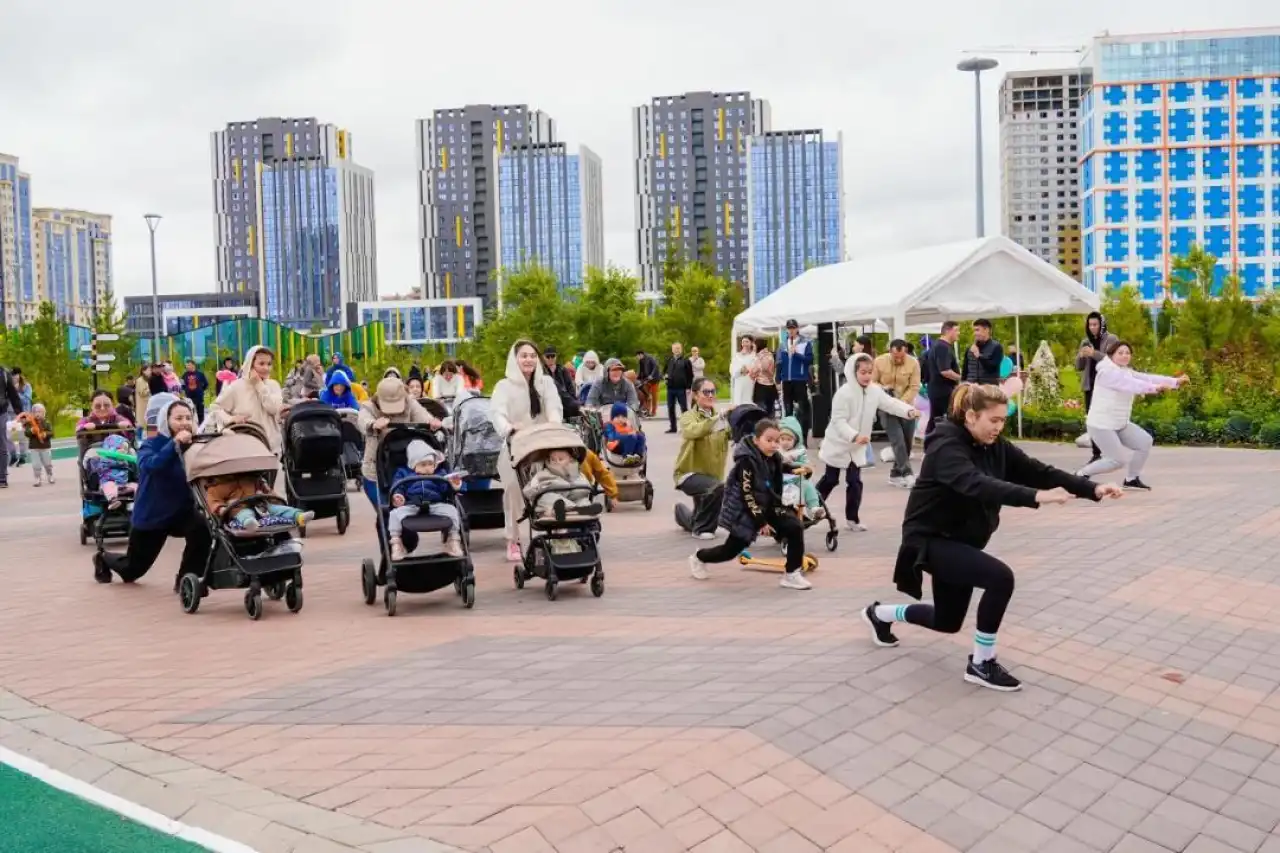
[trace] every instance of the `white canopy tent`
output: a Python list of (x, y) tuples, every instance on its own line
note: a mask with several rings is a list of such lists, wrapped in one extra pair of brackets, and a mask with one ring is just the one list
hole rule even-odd
[[(1013, 317), (1026, 315), (1083, 314), (1099, 309), (1099, 298), (1065, 273), (1003, 236), (994, 236), (881, 255), (810, 269), (739, 314), (734, 321), (733, 348), (740, 335), (776, 333), (792, 318), (802, 326), (821, 323), (887, 324), (893, 338), (912, 332), (938, 333), (942, 321)], [(1022, 352), (1019, 327), (1016, 331), (1017, 345)]]

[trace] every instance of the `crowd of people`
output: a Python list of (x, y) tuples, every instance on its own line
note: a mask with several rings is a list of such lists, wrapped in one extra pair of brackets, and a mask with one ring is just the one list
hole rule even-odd
[[(791, 320), (777, 344), (744, 336), (730, 365), (731, 406), (725, 410), (699, 351), (674, 344), (662, 364), (649, 353), (637, 352), (634, 368), (590, 350), (562, 362), (556, 349), (520, 339), (510, 347), (502, 377), (492, 386), (488, 410), (493, 429), (502, 440), (541, 424), (565, 423), (597, 409), (608, 451), (631, 461), (648, 453), (637, 419), (657, 416), (658, 384), (665, 384), (668, 432), (680, 434), (673, 470), (675, 488), (692, 502), (676, 512), (678, 522), (701, 544), (688, 560), (693, 579), (707, 580), (712, 566), (735, 559), (763, 535), (784, 544), (783, 589), (810, 590), (804, 563), (806, 525), (826, 516), (826, 501), (844, 477), (844, 521), (849, 532), (862, 533), (863, 472), (876, 464), (872, 432), (884, 429), (890, 484), (909, 490), (894, 580), (898, 590), (920, 603), (870, 604), (862, 614), (877, 645), (895, 646), (894, 622), (950, 633), (960, 630), (975, 588), (981, 590), (974, 646), (963, 677), (996, 690), (1016, 690), (1020, 684), (996, 659), (997, 635), (1014, 587), (1013, 570), (985, 550), (1004, 506), (1035, 507), (1081, 498), (1097, 501), (1147, 487), (1141, 476), (1152, 440), (1130, 417), (1134, 397), (1180, 388), (1187, 377), (1161, 377), (1132, 370), (1133, 346), (1108, 334), (1103, 316), (1091, 314), (1078, 353), (1094, 456), (1074, 474), (1040, 463), (1002, 437), (1010, 399), (1001, 386), (1005, 357), (986, 320), (973, 322), (973, 344), (957, 359), (958, 323), (943, 323), (931, 347), (917, 361), (911, 343), (895, 339), (881, 355), (865, 335), (832, 350), (824, 364), (840, 375), (817, 453), (822, 472), (809, 459), (815, 346)], [(171, 536), (187, 540), (178, 574), (199, 569), (212, 543), (199, 518), (183, 471), (182, 454), (202, 432), (249, 423), (277, 456), (282, 452), (281, 423), (293, 407), (311, 401), (350, 413), (365, 442), (360, 475), (365, 495), (378, 508), (377, 447), (394, 424), (424, 424), (432, 431), (451, 429), (438, 404), (485, 393), (481, 374), (465, 362), (445, 361), (431, 370), (390, 368), (369, 387), (337, 353), (326, 367), (316, 354), (296, 362), (282, 386), (273, 377), (275, 353), (254, 345), (239, 364), (227, 358), (214, 376), (214, 399), (205, 407), (210, 382), (192, 361), (180, 376), (170, 364), (147, 365), (115, 396), (98, 390), (76, 432), (114, 431), (145, 436), (137, 450), (131, 532), (124, 552), (95, 554), (94, 575), (99, 582), (134, 581), (146, 574)], [(560, 459), (522, 489), (508, 454), (498, 456), (508, 561), (523, 560), (518, 524), (531, 487), (551, 483), (571, 498), (582, 483), (617, 493), (606, 465), (590, 450), (585, 460)], [(407, 518), (425, 512), (461, 525), (445, 496), (462, 485), (437, 449), (415, 442), (398, 477), (440, 476), (393, 498), (390, 522), (392, 560), (406, 554), (399, 530)], [(0, 426), (19, 420), (24, 441), (0, 456), (0, 466), (30, 454), (36, 482), (53, 481), (50, 419), (17, 369), (1, 373)], [(915, 434), (926, 404), (929, 415), (919, 476), (912, 465)], [(269, 511), (305, 525), (309, 516), (278, 501)], [(1097, 483), (1090, 478), (1125, 467), (1122, 484)], [(924, 573), (931, 575), (933, 600), (921, 603)], [(447, 553), (461, 553), (457, 538), (445, 538)], [(208, 498), (231, 502), (239, 492)]]

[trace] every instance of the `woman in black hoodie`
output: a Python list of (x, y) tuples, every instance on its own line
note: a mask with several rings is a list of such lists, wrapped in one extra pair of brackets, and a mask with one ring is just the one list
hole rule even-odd
[(758, 534), (777, 535), (786, 545), (785, 573), (780, 585), (786, 589), (805, 590), (812, 588), (801, 569), (805, 551), (803, 523), (783, 506), (781, 496), (783, 474), (808, 470), (786, 463), (777, 451), (780, 432), (777, 422), (762, 417), (756, 422), (752, 432), (741, 439), (732, 452), (733, 463), (724, 488), (719, 524), (729, 532), (726, 540), (719, 545), (699, 550), (689, 558), (691, 575), (700, 581), (709, 578), (704, 564), (727, 562), (737, 557), (753, 542)]
[(983, 550), (998, 527), (1002, 506), (1035, 508), (1050, 503), (1065, 503), (1074, 497), (1095, 500), (1122, 497), (1122, 488), (1113, 484), (1098, 484), (1037, 461), (1000, 436), (1007, 416), (1007, 397), (998, 387), (962, 384), (952, 395), (948, 415), (925, 440), (925, 455), (920, 475), (908, 499), (894, 577), (898, 590), (918, 600), (922, 597), (923, 571), (932, 575), (933, 603), (886, 606), (874, 601), (861, 615), (872, 630), (875, 643), (886, 648), (899, 644), (891, 629), (891, 622), (905, 622), (943, 633), (957, 633), (962, 626), (975, 587), (984, 590), (977, 609), (975, 645), (964, 676), (966, 681), (1000, 691), (1018, 691), (1021, 683), (996, 661), (995, 639), (1014, 588), (1014, 574), (1008, 566)]

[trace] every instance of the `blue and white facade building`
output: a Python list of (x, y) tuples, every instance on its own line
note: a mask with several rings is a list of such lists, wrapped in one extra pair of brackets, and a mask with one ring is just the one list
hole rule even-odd
[(32, 211), (32, 247), (36, 302), (48, 301), (54, 305), (57, 317), (69, 325), (90, 326), (99, 307), (107, 305), (113, 295), (111, 256), (111, 216), (76, 210), (35, 207)]
[[(747, 143), (747, 213), (749, 233), (747, 274), (749, 300), (754, 304), (811, 267), (837, 263), (844, 259), (844, 218), (842, 136), (837, 132), (834, 142), (825, 139), (822, 130), (774, 131), (750, 137)], [(717, 235), (717, 245), (734, 234), (730, 200), (716, 190), (716, 203), (724, 205), (723, 233)]]
[(1280, 28), (1103, 37), (1094, 40), (1081, 65), (1092, 66), (1093, 86), (1081, 102), (1081, 214), (1084, 284), (1097, 293), (1114, 286), (1135, 286), (1147, 301), (1163, 301), (1173, 259), (1197, 244), (1218, 257), (1217, 278), (1236, 272), (1247, 295), (1258, 296), (1280, 285)]
[(35, 288), (32, 243), (31, 177), (21, 171), (18, 158), (0, 153), (0, 313), (5, 327), (14, 327), (34, 319), (38, 304)]
[(478, 326), (483, 322), (484, 300), (480, 297), (461, 297), (459, 298), (397, 299), (352, 303), (347, 306), (349, 328), (380, 321), (384, 326), (387, 344), (413, 347), (446, 346), (473, 339)]
[(552, 270), (561, 289), (581, 287), (587, 269), (604, 265), (602, 174), (601, 160), (588, 147), (580, 146), (576, 153), (569, 153), (564, 142), (512, 145), (494, 154), (498, 167), (497, 245), (500, 275), (534, 263)]

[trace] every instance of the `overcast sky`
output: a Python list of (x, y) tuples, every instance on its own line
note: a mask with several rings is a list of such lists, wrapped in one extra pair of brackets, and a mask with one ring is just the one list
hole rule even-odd
[[(34, 205), (82, 208), (114, 215), (115, 287), (121, 296), (149, 292), (150, 279), (145, 212), (162, 213), (158, 242), (160, 290), (174, 292), (215, 290), (209, 134), (227, 122), (266, 116), (315, 116), (353, 131), (357, 162), (375, 170), (380, 293), (402, 293), (419, 283), (413, 121), (438, 108), (475, 103), (527, 103), (554, 116), (563, 141), (591, 146), (604, 162), (606, 252), (611, 263), (634, 267), (631, 108), (656, 96), (699, 90), (746, 90), (771, 102), (774, 128), (817, 128), (844, 133), (847, 246), (853, 255), (968, 237), (973, 231), (972, 78), (953, 70), (963, 50), (991, 46), (1060, 47), (1078, 45), (1104, 30), (1125, 33), (1280, 24), (1263, 0), (1114, 0), (858, 3), (845, 0), (554, 0), (550, 2), (405, 0), (205, 2), (0, 0), (5, 47), (0, 52), (0, 152), (16, 155), (33, 178)], [(988, 231), (999, 230), (996, 74), (985, 85)], [(1005, 69), (1074, 66), (1076, 55), (997, 55)]]

